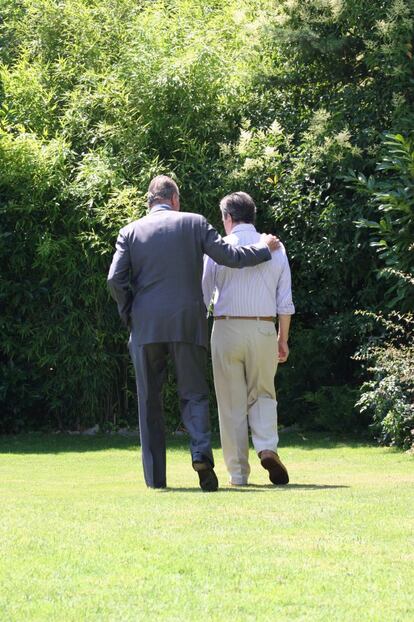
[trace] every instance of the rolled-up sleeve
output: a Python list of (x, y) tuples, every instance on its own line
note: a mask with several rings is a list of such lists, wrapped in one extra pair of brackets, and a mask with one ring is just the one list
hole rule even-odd
[(278, 315), (292, 315), (295, 313), (295, 309), (292, 298), (291, 281), (291, 272), (287, 256), (285, 255), (284, 261), (276, 292), (276, 307)]

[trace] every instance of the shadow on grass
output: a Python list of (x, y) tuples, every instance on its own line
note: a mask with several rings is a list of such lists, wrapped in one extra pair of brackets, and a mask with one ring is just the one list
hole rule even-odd
[[(63, 433), (59, 434), (31, 433), (18, 435), (6, 435), (0, 436), (0, 454), (45, 454), (76, 453), (100, 451), (115, 449), (136, 451), (139, 447), (139, 439), (135, 437), (125, 437), (118, 435), (107, 435), (99, 434), (95, 436), (71, 435)], [(368, 437), (342, 436), (324, 433), (313, 433), (290, 432), (281, 434), (280, 443), (281, 449), (297, 447), (304, 450), (327, 449), (333, 449), (343, 446), (356, 448), (375, 444)], [(187, 436), (176, 437), (168, 435), (167, 442), (167, 451), (179, 451), (188, 449), (189, 440)], [(213, 449), (219, 450), (221, 445), (217, 436), (213, 440)]]
[(220, 488), (214, 493), (205, 493), (198, 487), (176, 487), (156, 490), (158, 494), (174, 493), (181, 493), (196, 492), (201, 494), (234, 493), (253, 493), (270, 491), (279, 492), (285, 492), (293, 489), (298, 490), (308, 490), (341, 489), (349, 488), (349, 486), (343, 485), (296, 484), (289, 484), (285, 486), (276, 486), (269, 484), (262, 485), (250, 484), (247, 486), (235, 486), (231, 488)]

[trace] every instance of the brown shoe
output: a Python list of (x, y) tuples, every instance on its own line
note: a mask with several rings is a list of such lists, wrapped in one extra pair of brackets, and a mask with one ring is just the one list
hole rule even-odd
[(272, 483), (276, 485), (284, 485), (288, 484), (289, 480), (288, 472), (286, 468), (281, 461), (279, 457), (275, 452), (268, 450), (263, 450), (260, 454), (261, 464), (269, 473), (269, 478)]

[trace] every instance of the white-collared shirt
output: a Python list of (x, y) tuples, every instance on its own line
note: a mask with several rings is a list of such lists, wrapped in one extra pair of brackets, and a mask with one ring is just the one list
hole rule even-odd
[[(291, 273), (285, 249), (282, 244), (277, 251), (273, 252), (271, 260), (254, 267), (239, 269), (233, 269), (218, 265), (210, 257), (205, 256), (202, 282), (204, 301), (208, 309), (212, 300), (214, 304), (214, 315), (245, 316), (274, 316), (282, 314), (290, 315), (296, 312), (292, 301), (291, 284)], [(257, 243), (261, 237), (252, 224), (239, 224), (234, 227), (231, 234), (225, 237), (225, 241), (235, 246), (242, 246)]]

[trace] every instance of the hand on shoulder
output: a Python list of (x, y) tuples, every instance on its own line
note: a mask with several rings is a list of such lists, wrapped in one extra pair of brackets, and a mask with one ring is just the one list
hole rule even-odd
[(268, 234), (263, 233), (261, 236), (261, 241), (265, 243), (268, 247), (271, 252), (275, 251), (280, 247), (281, 243), (279, 239), (275, 236), (274, 235)]

